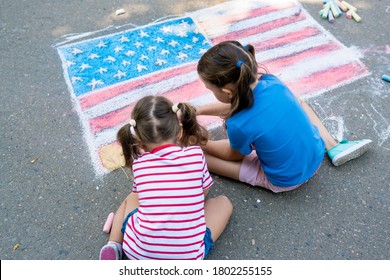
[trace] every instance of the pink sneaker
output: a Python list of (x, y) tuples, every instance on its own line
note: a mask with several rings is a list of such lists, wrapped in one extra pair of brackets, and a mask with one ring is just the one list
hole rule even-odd
[(114, 242), (109, 242), (109, 243), (102, 247), (102, 248), (100, 251), (99, 261), (100, 260), (121, 260), (122, 258), (122, 252), (120, 244), (118, 244)]

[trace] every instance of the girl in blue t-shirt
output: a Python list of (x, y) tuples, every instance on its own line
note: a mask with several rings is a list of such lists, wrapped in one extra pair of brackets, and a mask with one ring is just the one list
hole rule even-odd
[(303, 101), (299, 99), (275, 76), (266, 73), (258, 73), (258, 65), (256, 61), (254, 47), (250, 45), (244, 47), (238, 41), (226, 41), (218, 44), (208, 50), (199, 61), (197, 68), (198, 73), (205, 86), (212, 91), (219, 103), (204, 106), (197, 109), (197, 115), (214, 115), (224, 117), (228, 139), (216, 141), (209, 141), (203, 146), (210, 171), (220, 175), (235, 179), (256, 186), (260, 186), (275, 192), (289, 191), (300, 186), (313, 176), (320, 166), (326, 151), (334, 165), (338, 166), (365, 153), (372, 141), (368, 139), (357, 141), (351, 141), (343, 140), (338, 143), (327, 130), (312, 109)]

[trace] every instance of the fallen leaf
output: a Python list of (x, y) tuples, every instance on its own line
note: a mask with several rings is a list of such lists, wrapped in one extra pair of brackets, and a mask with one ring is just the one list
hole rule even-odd
[(114, 143), (101, 147), (99, 151), (99, 155), (102, 163), (104, 167), (112, 171), (122, 167), (123, 166), (125, 166), (125, 160), (124, 158), (122, 149), (120, 145), (116, 143)]
[(18, 243), (17, 243), (13, 246), (13, 250), (16, 251), (21, 245)]

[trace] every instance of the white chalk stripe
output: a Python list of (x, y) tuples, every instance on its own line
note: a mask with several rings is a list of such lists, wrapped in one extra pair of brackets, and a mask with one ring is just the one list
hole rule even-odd
[(294, 80), (298, 80), (304, 77), (307, 77), (315, 73), (336, 67), (344, 65), (355, 62), (358, 63), (355, 55), (347, 49), (340, 49), (324, 54), (323, 56), (311, 58), (309, 57), (304, 60), (287, 67), (282, 68), (280, 73), (273, 73), (278, 76), (285, 82), (290, 82)]
[(223, 3), (210, 7), (192, 12), (188, 13), (185, 15), (190, 16), (198, 21), (202, 22), (203, 21), (207, 21), (211, 18), (216, 17), (221, 17), (221, 15), (227, 16), (231, 18), (236, 15), (244, 11), (249, 11), (255, 9), (265, 7), (275, 3), (272, 2), (287, 2), (285, 1), (269, 1), (269, 3), (266, 1), (245, 1), (239, 0), (241, 1), (232, 1)]
[[(216, 23), (211, 26), (214, 26), (206, 31), (207, 34), (210, 39), (221, 36), (227, 33), (235, 32), (252, 28), (256, 27), (262, 24), (268, 23), (273, 21), (294, 16), (296, 8), (293, 8), (284, 10), (272, 12), (267, 14), (247, 19), (242, 20), (232, 24), (224, 24), (226, 25)], [(297, 22), (292, 24), (293, 25), (297, 24)]]
[(95, 118), (106, 114), (129, 105), (142, 97), (146, 95), (157, 95), (168, 91), (174, 88), (182, 86), (199, 79), (196, 71), (192, 71), (180, 76), (174, 76), (170, 78), (157, 83), (155, 83), (141, 87), (131, 91), (130, 93), (124, 93), (105, 101), (98, 104), (88, 109), (83, 112), (88, 118)]
[(252, 43), (256, 42), (260, 42), (269, 40), (289, 34), (289, 33), (298, 31), (308, 27), (315, 27), (310, 20), (303, 20), (301, 21), (296, 23), (283, 26), (261, 33), (252, 35), (244, 38), (240, 38), (239, 40), (243, 45)]
[[(260, 51), (256, 52), (256, 58), (259, 63), (266, 61), (268, 61), (282, 57), (286, 57), (291, 55), (297, 53), (304, 51), (323, 45), (333, 42), (333, 40), (324, 34), (320, 34), (295, 42), (275, 48), (269, 49), (264, 51)], [(246, 42), (249, 43), (251, 42)]]

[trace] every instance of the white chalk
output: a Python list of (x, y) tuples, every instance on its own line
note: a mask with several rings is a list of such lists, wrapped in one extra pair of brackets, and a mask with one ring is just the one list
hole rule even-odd
[(116, 11), (116, 15), (119, 15), (124, 14), (127, 12), (123, 9), (119, 9), (117, 10)]
[(105, 223), (103, 228), (103, 232), (108, 233), (110, 232), (112, 225), (114, 217), (114, 213), (112, 211), (108, 216)]

